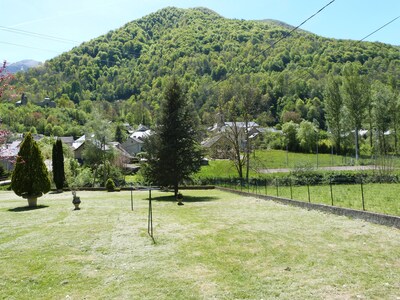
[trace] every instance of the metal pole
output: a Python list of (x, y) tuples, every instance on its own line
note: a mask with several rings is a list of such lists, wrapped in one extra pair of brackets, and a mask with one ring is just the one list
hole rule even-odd
[(286, 167), (288, 167), (288, 160), (289, 162), (288, 157), (288, 143), (286, 146)]
[(148, 220), (148, 233), (153, 240), (154, 240), (153, 235), (153, 231), (152, 214), (152, 201), (151, 192), (151, 188), (150, 186), (149, 193), (149, 203)]
[(332, 187), (332, 179), (330, 176), (330, 188), (331, 202), (332, 207), (334, 204), (333, 192)]
[(365, 205), (364, 198), (363, 183), (362, 176), (360, 182), (361, 183), (361, 187), (362, 201), (362, 206), (364, 212), (365, 210)]
[(131, 183), (131, 209), (133, 212), (133, 187)]
[(265, 195), (268, 195), (268, 183), (266, 178), (265, 181)]

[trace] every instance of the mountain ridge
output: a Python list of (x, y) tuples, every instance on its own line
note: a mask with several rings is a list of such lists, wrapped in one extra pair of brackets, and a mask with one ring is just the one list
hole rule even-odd
[[(214, 114), (218, 103), (218, 95), (217, 86), (236, 76), (246, 76), (250, 82), (260, 88), (264, 100), (260, 105), (260, 109), (269, 113), (274, 122), (278, 121), (283, 111), (292, 109), (298, 99), (306, 103), (314, 99), (323, 102), (323, 84), (328, 73), (340, 75), (343, 67), (346, 63), (358, 63), (362, 65), (362, 72), (369, 74), (373, 80), (388, 82), (394, 78), (400, 87), (400, 56), (397, 48), (388, 44), (340, 40), (326, 38), (301, 30), (291, 31), (293, 27), (278, 21), (250, 21), (225, 18), (214, 12), (205, 8), (184, 9), (172, 7), (168, 7), (126, 24), (121, 27), (82, 44), (46, 62), (42, 67), (33, 69), (19, 76), (18, 85), (32, 98), (42, 99), (44, 94), (51, 95), (56, 99), (66, 95), (76, 103), (85, 100), (105, 100), (109, 102), (120, 100), (127, 100), (133, 103), (142, 103), (152, 115), (156, 114), (162, 94), (164, 82), (173, 74), (183, 80), (190, 99), (194, 104), (200, 116), (204, 121)], [(36, 93), (29, 83), (33, 79), (37, 79)]]
[(21, 71), (24, 72), (30, 69), (30, 68), (34, 68), (42, 64), (42, 62), (30, 59), (26, 59), (7, 65), (7, 70), (8, 72), (13, 74)]

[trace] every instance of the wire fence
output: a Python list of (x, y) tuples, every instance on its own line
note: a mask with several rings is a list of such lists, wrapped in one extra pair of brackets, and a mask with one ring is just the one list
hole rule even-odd
[(309, 202), (374, 212), (398, 216), (400, 216), (400, 184), (396, 183), (371, 183), (361, 176), (356, 177), (352, 183), (333, 176), (317, 184), (311, 180), (300, 180), (297, 178), (288, 177), (269, 179), (250, 179), (248, 182), (243, 179), (233, 178), (217, 178), (209, 180), (209, 183), (214, 185), (245, 192)]

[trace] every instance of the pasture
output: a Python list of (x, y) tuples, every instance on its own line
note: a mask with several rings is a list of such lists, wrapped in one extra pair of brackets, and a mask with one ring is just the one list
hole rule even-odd
[(82, 201), (81, 210), (73, 211), (72, 193), (48, 194), (38, 199), (39, 208), (31, 210), (25, 208), (26, 201), (9, 192), (0, 192), (0, 299), (274, 299), (400, 299), (400, 234), (399, 230), (338, 216), (286, 206), (250, 197), (244, 197), (216, 190), (190, 191), (183, 190), (185, 206), (177, 206), (170, 193), (153, 192), (153, 207), (154, 243), (147, 233), (148, 191), (133, 192), (133, 212), (131, 208), (131, 193), (127, 191), (110, 193), (78, 191)]

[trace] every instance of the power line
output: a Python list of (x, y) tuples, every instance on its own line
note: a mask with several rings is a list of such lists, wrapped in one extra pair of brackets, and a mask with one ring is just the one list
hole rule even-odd
[(268, 50), (272, 48), (277, 44), (286, 38), (287, 38), (292, 35), (293, 32), (297, 31), (300, 27), (320, 13), (326, 8), (336, 1), (337, 0), (332, 0), (327, 4), (316, 12), (290, 31), (279, 39), (270, 45), (270, 46), (260, 53), (260, 55), (265, 53)]
[[(320, 13), (326, 8), (335, 2), (337, 0), (331, 0), (330, 2), (325, 5), (312, 15), (306, 19), (297, 26), (295, 27), (286, 34), (281, 37), (277, 40), (269, 45), (269, 47), (268, 47), (259, 53), (256, 57), (256, 58), (262, 55), (267, 51), (273, 48), (280, 42), (285, 39), (289, 37), (302, 26), (307, 22), (316, 16)], [(214, 87), (218, 85), (222, 81), (217, 81)], [(225, 79), (226, 80), (229, 76), (227, 75)]]
[(397, 17), (388, 22), (382, 26), (366, 36), (360, 40), (359, 41), (359, 42), (363, 41), (367, 38), (379, 31), (390, 24), (395, 21), (399, 18), (400, 18), (400, 16), (397, 16)]
[(34, 47), (25, 45), (18, 44), (6, 42), (0, 41), (1, 44), (11, 45), (14, 46), (26, 48), (37, 50), (49, 52), (55, 53), (59, 54), (60, 53), (52, 50), (41, 48)]
[[(382, 29), (395, 21), (400, 18), (400, 16), (398, 16), (396, 17), (390, 21), (386, 23), (366, 36), (358, 41), (358, 42), (362, 42), (363, 41), (369, 37)], [(291, 84), (301, 79), (305, 79), (305, 77), (296, 77), (296, 79), (289, 81), (288, 84)], [(313, 75), (310, 71), (306, 70), (304, 71), (308, 72), (312, 77)], [(310, 66), (309, 68), (311, 68)]]
[(39, 33), (22, 30), (8, 27), (2, 26), (0, 26), (0, 30), (6, 31), (18, 34), (35, 37), (59, 42), (74, 44), (79, 43), (78, 41), (53, 36)]

